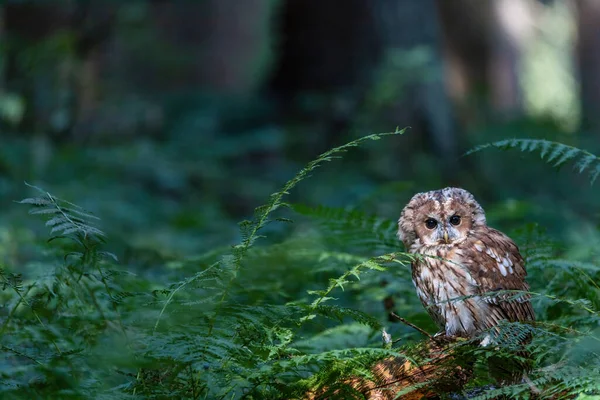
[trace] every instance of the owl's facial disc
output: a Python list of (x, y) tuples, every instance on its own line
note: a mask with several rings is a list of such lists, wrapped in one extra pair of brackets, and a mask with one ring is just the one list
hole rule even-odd
[(431, 246), (436, 245), (455, 245), (460, 243), (470, 235), (472, 230), (485, 226), (486, 221), (484, 211), (469, 192), (463, 189), (447, 187), (443, 189), (420, 193), (416, 194), (405, 207), (398, 222), (398, 236), (404, 243), (407, 248), (423, 245)]
[(432, 202), (424, 205), (423, 211), (426, 216), (424, 220), (417, 224), (416, 232), (422, 243), (426, 245), (452, 245), (460, 242), (466, 238), (471, 226), (471, 220), (467, 210), (460, 206), (453, 206), (453, 204), (446, 204), (438, 202)]

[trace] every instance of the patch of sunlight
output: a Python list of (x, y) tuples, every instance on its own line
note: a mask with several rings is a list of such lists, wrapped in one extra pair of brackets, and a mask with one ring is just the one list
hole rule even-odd
[(553, 2), (552, 6), (538, 3), (535, 12), (535, 34), (527, 44), (524, 51), (521, 75), (521, 84), (523, 88), (525, 112), (534, 117), (550, 118), (568, 132), (573, 132), (578, 128), (581, 116), (578, 85), (575, 72), (576, 68), (575, 53), (576, 27), (574, 11), (567, 2)]

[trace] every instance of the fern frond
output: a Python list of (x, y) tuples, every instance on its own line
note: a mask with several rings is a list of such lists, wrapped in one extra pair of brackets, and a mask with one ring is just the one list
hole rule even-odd
[(385, 255), (374, 257), (357, 264), (348, 270), (338, 278), (331, 279), (328, 287), (323, 290), (316, 290), (308, 291), (309, 294), (316, 295), (316, 297), (307, 309), (307, 315), (301, 318), (299, 322), (303, 323), (316, 317), (316, 310), (324, 304), (321, 304), (334, 298), (329, 296), (333, 290), (339, 287), (343, 290), (345, 285), (351, 282), (349, 279), (353, 277), (360, 280), (360, 275), (366, 270), (386, 271), (386, 268), (380, 264), (393, 262), (405, 266), (409, 264), (414, 259), (412, 254), (406, 253), (391, 253)]
[(561, 259), (549, 259), (544, 262), (545, 266), (549, 267), (553, 267), (558, 269), (571, 270), (579, 270), (586, 271), (590, 273), (596, 273), (600, 271), (600, 266), (592, 263), (586, 262), (576, 261)]
[(381, 330), (382, 326), (380, 322), (375, 318), (368, 314), (354, 309), (322, 304), (313, 309), (316, 314), (342, 322), (344, 318), (348, 317), (359, 323), (369, 326), (374, 330)]
[(303, 355), (292, 357), (292, 359), (288, 361), (284, 361), (284, 363), (296, 367), (311, 364), (316, 362), (333, 361), (343, 359), (351, 359), (360, 356), (366, 356), (372, 361), (386, 357), (400, 357), (407, 360), (416, 365), (418, 363), (413, 359), (405, 354), (400, 353), (396, 350), (392, 349), (376, 348), (352, 348), (350, 349), (332, 350), (314, 354)]
[(568, 145), (552, 141), (537, 139), (509, 139), (476, 146), (464, 154), (469, 155), (490, 148), (497, 148), (502, 150), (515, 149), (522, 152), (538, 152), (543, 160), (555, 167), (559, 167), (568, 162), (574, 162), (574, 167), (579, 174), (588, 171), (590, 183), (594, 183), (600, 173), (600, 158), (590, 152)]
[(341, 208), (327, 207), (323, 206), (311, 207), (300, 204), (292, 205), (293, 210), (302, 215), (319, 220), (325, 231), (328, 233), (327, 240), (332, 241), (345, 247), (350, 247), (356, 250), (365, 248), (369, 251), (376, 250), (392, 251), (401, 247), (401, 242), (396, 238), (397, 226), (396, 221), (367, 214), (358, 210), (349, 210)]
[(268, 216), (278, 208), (290, 206), (282, 201), (283, 197), (289, 194), (289, 192), (303, 180), (309, 176), (309, 174), (325, 162), (331, 161), (337, 157), (337, 154), (345, 152), (349, 149), (358, 146), (368, 140), (380, 140), (383, 136), (394, 135), (400, 135), (404, 133), (405, 129), (392, 132), (368, 135), (360, 138), (338, 147), (332, 149), (322, 154), (316, 159), (310, 162), (302, 169), (290, 180), (286, 183), (280, 191), (271, 194), (271, 199), (267, 204), (257, 207), (255, 211), (255, 216), (253, 221), (244, 221), (242, 228), (243, 234), (246, 238), (241, 244), (240, 251), (236, 256), (241, 258), (252, 244), (253, 244), (259, 231), (269, 222)]
[(176, 293), (186, 287), (186, 286), (199, 281), (200, 280), (205, 281), (209, 280), (213, 281), (216, 280), (220, 280), (220, 276), (216, 270), (219, 263), (215, 263), (208, 268), (181, 282), (174, 286), (174, 288), (165, 292), (169, 294), (162, 308), (154, 325), (153, 331), (155, 332), (158, 328), (161, 319), (166, 309), (172, 301)]
[(276, 211), (277, 209), (289, 207), (288, 204), (282, 201), (283, 197), (289, 194), (291, 189), (298, 185), (309, 173), (315, 169), (322, 163), (326, 161), (331, 161), (333, 157), (330, 155), (323, 155), (316, 160), (310, 163), (285, 184), (281, 190), (271, 194), (269, 202), (255, 208), (254, 213), (254, 218), (251, 220), (245, 220), (240, 223), (240, 229), (243, 240), (238, 248), (241, 252), (235, 255), (238, 257), (244, 256), (247, 249), (251, 247), (255, 241), (261, 237), (258, 232), (270, 222), (269, 215)]
[(23, 278), (21, 274), (13, 273), (9, 273), (2, 268), (0, 268), (0, 283), (2, 286), (2, 290), (7, 290), (5, 289), (10, 288), (19, 294), (23, 289)]
[(371, 327), (358, 322), (336, 325), (305, 339), (297, 340), (293, 343), (294, 347), (302, 351), (311, 353), (323, 351), (353, 347), (364, 347), (369, 344), (370, 339), (374, 333)]
[(47, 216), (46, 226), (51, 228), (50, 234), (55, 234), (50, 240), (59, 237), (75, 237), (78, 235), (84, 238), (100, 241), (102, 241), (105, 233), (95, 226), (93, 221), (99, 220), (99, 218), (85, 211), (80, 207), (72, 203), (54, 196), (38, 187), (25, 183), (27, 185), (40, 193), (42, 197), (26, 198), (17, 203), (32, 205), (28, 214)]
[(283, 198), (312, 172), (326, 162), (331, 161), (336, 158), (338, 154), (346, 152), (350, 148), (356, 147), (369, 140), (378, 140), (385, 136), (403, 134), (405, 130), (396, 129), (396, 131), (365, 136), (325, 152), (316, 159), (310, 162), (285, 184), (281, 190), (272, 194), (268, 203), (256, 208), (253, 221), (245, 221), (241, 224), (240, 228), (243, 239), (241, 243), (233, 247), (232, 274), (228, 284), (225, 287), (222, 293), (221, 299), (217, 304), (216, 311), (213, 315), (209, 324), (209, 335), (212, 331), (220, 309), (225, 301), (242, 265), (242, 260), (246, 255), (249, 250), (260, 237), (259, 233), (270, 221), (269, 217), (275, 211), (280, 208), (285, 208), (290, 207), (288, 203), (283, 202)]

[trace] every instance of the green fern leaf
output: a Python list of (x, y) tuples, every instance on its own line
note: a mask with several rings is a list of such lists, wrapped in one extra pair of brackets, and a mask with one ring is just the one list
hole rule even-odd
[(516, 149), (522, 152), (531, 152), (539, 149), (541, 158), (554, 167), (558, 167), (570, 161), (575, 161), (574, 168), (579, 174), (589, 170), (589, 180), (592, 185), (600, 174), (600, 158), (584, 150), (571, 146), (556, 142), (536, 139), (512, 139), (499, 141), (477, 146), (465, 153), (466, 156), (490, 148), (498, 148), (503, 150)]
[(29, 210), (29, 214), (47, 216), (46, 226), (51, 228), (50, 234), (59, 234), (50, 239), (55, 239), (59, 237), (70, 237), (75, 240), (80, 241), (77, 236), (91, 240), (101, 241), (106, 234), (92, 224), (91, 220), (99, 220), (99, 218), (89, 213), (84, 211), (78, 206), (65, 200), (60, 199), (37, 187), (26, 183), (26, 185), (41, 193), (42, 197), (28, 198), (19, 201), (20, 204), (28, 204), (34, 206)]

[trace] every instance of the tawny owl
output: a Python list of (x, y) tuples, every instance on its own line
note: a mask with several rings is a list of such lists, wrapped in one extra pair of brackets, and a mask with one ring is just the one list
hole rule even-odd
[[(443, 330), (447, 336), (472, 338), (504, 321), (534, 321), (534, 312), (527, 296), (510, 296), (505, 290), (527, 291), (529, 287), (525, 281), (526, 273), (523, 259), (515, 243), (503, 233), (487, 226), (484, 210), (476, 201), (471, 193), (459, 188), (446, 188), (439, 190), (416, 194), (405, 207), (398, 222), (398, 236), (403, 242), (408, 252), (425, 256), (412, 263), (412, 278), (419, 298), (434, 320)], [(491, 340), (488, 334), (480, 344), (485, 345)], [(497, 291), (505, 291), (498, 295), (492, 295)]]

